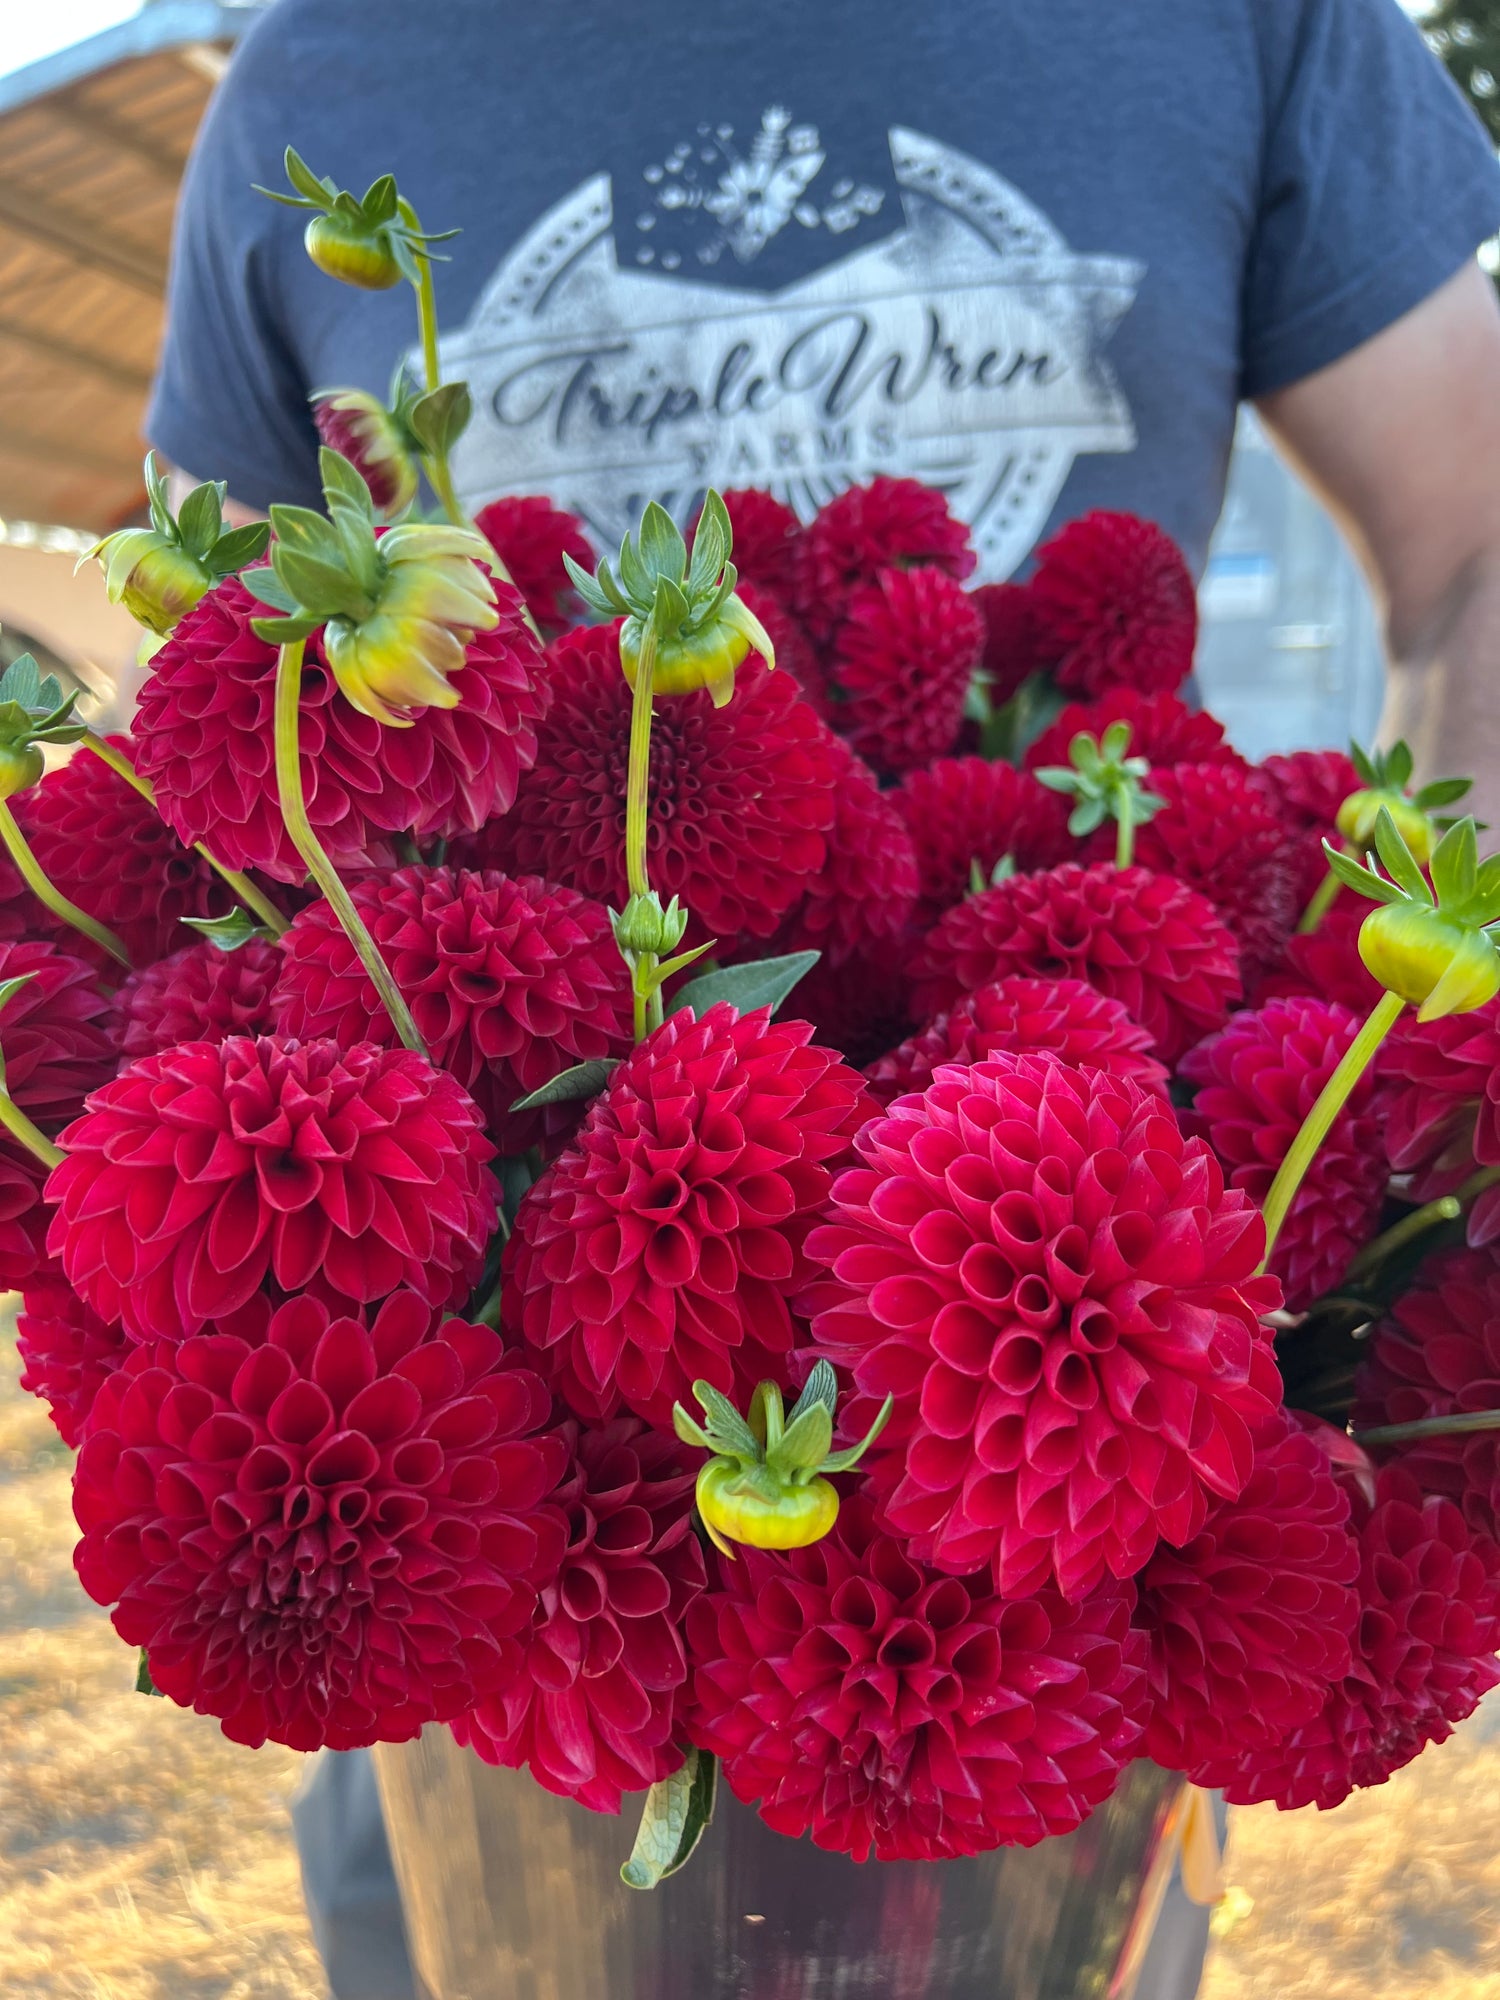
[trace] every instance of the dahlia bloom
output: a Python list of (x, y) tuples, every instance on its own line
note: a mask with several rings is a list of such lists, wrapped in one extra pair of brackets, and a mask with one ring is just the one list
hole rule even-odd
[(881, 570), (934, 567), (960, 583), (971, 575), (977, 563), (966, 525), (952, 514), (942, 493), (915, 480), (878, 476), (865, 486), (851, 487), (824, 506), (796, 544), (795, 575), (791, 606), (818, 644), (827, 643), (847, 614), (851, 598), (863, 586), (873, 584)]
[[(663, 703), (653, 722), (648, 847), (649, 878), (664, 901), (678, 895), (695, 920), (692, 938), (768, 937), (824, 868), (835, 809), (837, 770), (820, 720), (792, 682), (753, 659), (739, 669), (730, 703), (717, 709), (705, 689)], [(632, 697), (619, 663), (617, 626), (571, 632), (548, 651), (552, 706), (540, 732), (537, 758), (508, 817), (492, 823), (469, 851), (477, 863), (565, 884), (618, 909), (627, 895), (624, 851), (626, 771)]]
[(779, 932), (773, 952), (817, 948), (829, 965), (840, 966), (858, 951), (873, 949), (902, 937), (912, 916), (918, 888), (918, 865), (911, 835), (891, 796), (881, 792), (873, 773), (840, 738), (829, 735), (826, 748), (837, 775), (833, 821), (828, 834), (824, 870), (809, 884), (805, 900)]
[[(1415, 1175), (1413, 1193), (1422, 1201), (1451, 1192), (1481, 1166), (1500, 1165), (1500, 1001), (1499, 997), (1474, 1010), (1423, 1024), (1409, 1017), (1400, 1022), (1380, 1053), (1385, 1142), (1393, 1169)], [(1487, 1189), (1476, 1198), (1468, 1219), (1469, 1242), (1478, 1247), (1500, 1235), (1500, 1189)]]
[(543, 1586), (521, 1673), (451, 1724), (455, 1737), (487, 1762), (517, 1768), (525, 1764), (543, 1787), (600, 1812), (619, 1812), (624, 1792), (644, 1790), (682, 1763), (680, 1712), (689, 1673), (682, 1633), (688, 1608), (705, 1587), (704, 1555), (692, 1527), (694, 1468), (676, 1440), (628, 1416), (598, 1427), (564, 1426), (572, 1463), (553, 1499), (568, 1521), (568, 1545), (556, 1578)]
[[(1276, 1174), (1304, 1122), (1359, 1030), (1361, 1017), (1334, 1003), (1305, 996), (1268, 1001), (1261, 1009), (1235, 1014), (1225, 1029), (1187, 1053), (1178, 1074), (1199, 1087), (1184, 1128), (1208, 1140), (1233, 1186), (1244, 1190), (1257, 1205), (1263, 1205)], [(1300, 1312), (1341, 1282), (1356, 1254), (1376, 1235), (1389, 1175), (1373, 1078), (1366, 1071), (1335, 1120), (1310, 1167), (1279, 1234), (1270, 1267), (1282, 1281), (1288, 1308)]]
[(920, 876), (920, 899), (914, 919), (924, 930), (971, 894), (974, 865), (988, 884), (998, 863), (1010, 856), (1020, 872), (1049, 868), (1069, 858), (1074, 844), (1067, 830), (1069, 803), (1016, 766), (976, 756), (936, 760), (924, 768), (909, 772), (889, 797), (912, 834)]
[(82, 1438), (98, 1391), (105, 1379), (119, 1368), (133, 1348), (119, 1326), (106, 1326), (49, 1267), (35, 1272), (25, 1285), (17, 1326), (17, 1347), (22, 1366), (19, 1386), (47, 1402), (51, 1418), (65, 1444), (76, 1450)]
[(487, 504), (474, 516), (474, 524), (500, 557), (510, 578), (545, 638), (553, 638), (575, 622), (579, 608), (562, 559), (566, 555), (592, 572), (595, 557), (580, 519), (538, 496), (503, 496)]
[(802, 1295), (818, 1351), (852, 1371), (858, 1393), (843, 1416), (851, 1435), (861, 1434), (888, 1391), (896, 1398), (891, 1421), (865, 1463), (891, 1531), (908, 1538), (913, 1557), (959, 1574), (992, 1560), (1002, 1592), (1020, 1595), (1053, 1578), (1069, 1598), (1140, 1570), (1160, 1538), (1181, 1547), (1202, 1529), (1211, 1502), (1238, 1496), (1252, 1474), (1252, 1432), (1275, 1411), (1281, 1386), (1261, 1316), (1281, 1300), (1276, 1280), (1255, 1275), (1265, 1242), (1261, 1217), (1241, 1192), (1228, 1190), (1207, 1146), (1182, 1134), (1163, 1099), (1132, 1082), (1038, 1056), (1010, 1055), (938, 1070), (923, 1095), (904, 1098), (856, 1137), (857, 1164), (835, 1181), (829, 1221), (811, 1231), (806, 1252), (828, 1275)]
[(551, 1402), (537, 1377), (505, 1356), (496, 1333), (454, 1320), (433, 1331), (430, 1302), (403, 1290), (369, 1319), (334, 1316), (308, 1295), (261, 1314), (252, 1335), (221, 1332), (140, 1346), (100, 1390), (74, 1476), (74, 1511), (83, 1534), (74, 1561), (86, 1592), (106, 1606), (122, 1639), (145, 1648), (153, 1685), (183, 1706), (216, 1716), (230, 1739), (256, 1747), (270, 1739), (304, 1750), (409, 1740), (428, 1722), (451, 1719), (516, 1678), (540, 1590), (555, 1577), (564, 1547), (564, 1516), (551, 1496), (566, 1465), (566, 1444), (548, 1424)]
[(369, 392), (357, 389), (335, 389), (315, 393), (310, 399), (312, 417), (321, 443), (340, 454), (353, 465), (367, 485), (376, 508), (390, 517), (403, 513), (417, 497), (420, 481), (414, 440), (389, 408)]
[[(1268, 790), (1287, 835), (1289, 852), (1295, 861), (1300, 902), (1304, 908), (1325, 878), (1329, 867), (1321, 845), (1324, 839), (1338, 842), (1337, 814), (1345, 798), (1361, 788), (1361, 781), (1349, 757), (1339, 750), (1296, 752), (1268, 757), (1257, 767), (1259, 777)], [(1361, 916), (1368, 913), (1368, 905), (1357, 904)]]
[(1073, 1066), (1099, 1069), (1134, 1080), (1146, 1089), (1165, 1094), (1169, 1072), (1148, 1053), (1152, 1039), (1119, 1002), (1076, 980), (1014, 978), (999, 981), (959, 1000), (952, 1009), (865, 1070), (873, 1094), (883, 1106), (905, 1093), (924, 1090), (938, 1068), (947, 1064), (971, 1064), (1001, 1053), (1051, 1053)]
[(986, 627), (974, 601), (953, 578), (936, 568), (905, 569), (882, 569), (874, 581), (851, 594), (828, 670), (843, 698), (834, 712), (839, 727), (869, 764), (884, 772), (903, 773), (953, 750), (962, 726), (967, 695), (983, 650)]
[(1199, 1533), (1181, 1550), (1161, 1544), (1139, 1576), (1139, 1621), (1149, 1634), (1152, 1710), (1144, 1749), (1155, 1762), (1195, 1777), (1208, 1761), (1273, 1747), (1320, 1713), (1330, 1688), (1352, 1670), (1351, 1640), (1358, 1618), (1359, 1550), (1350, 1529), (1350, 1505), (1321, 1444), (1278, 1412), (1256, 1436), (1251, 1477), (1238, 1498), (1214, 1503)]
[(1257, 979), (1250, 994), (1254, 1004), (1295, 994), (1319, 996), (1350, 1008), (1363, 1020), (1377, 1003), (1384, 991), (1365, 966), (1358, 950), (1359, 931), (1372, 906), (1350, 895), (1342, 897), (1324, 916), (1314, 933), (1294, 933), (1287, 941), (1279, 964)]
[[(537, 725), (547, 705), (548, 685), (538, 645), (523, 621), (515, 592), (497, 584), (498, 627), (470, 638), (464, 668), (452, 679), (459, 706), (424, 709), (405, 729), (391, 730), (355, 709), (337, 689), (316, 634), (309, 640), (302, 680), (300, 724), (301, 767), (310, 823), (336, 867), (363, 867), (388, 834), (407, 830), (422, 839), (472, 832), (513, 803), (521, 773), (535, 761)], [(215, 588), (184, 618), (155, 658), (141, 694), (137, 731), (138, 768), (154, 785), (160, 815), (184, 842), (204, 841), (229, 866), (259, 868), (281, 882), (301, 882), (306, 870), (281, 819), (274, 773), (273, 714), (276, 650), (250, 630), (262, 608), (233, 576)]]
[(1063, 865), (1042, 873), (1016, 876), (948, 911), (918, 948), (911, 963), (914, 1013), (921, 1020), (947, 1010), (965, 994), (1010, 976), (1077, 978), (1118, 1001), (1152, 1034), (1155, 1054), (1169, 1065), (1203, 1035), (1223, 1025), (1241, 992), (1237, 943), (1212, 903), (1174, 878), (1139, 867)]
[(1122, 684), (1144, 693), (1174, 692), (1191, 672), (1199, 622), (1193, 578), (1175, 542), (1154, 524), (1124, 513), (1093, 512), (1063, 528), (1040, 552), (1029, 588), (1035, 613), (1038, 651), (1062, 691), (1089, 701)]
[(789, 1299), (812, 1274), (801, 1245), (871, 1104), (860, 1077), (828, 1050), (811, 1045), (806, 1022), (770, 1023), (768, 1009), (743, 1016), (721, 1003), (695, 1022), (690, 1013), (672, 1015), (625, 1060), (590, 1107), (578, 1137), (524, 1197), (504, 1256), (502, 1302), (505, 1328), (519, 1338), (576, 1414), (596, 1422), (624, 1407), (666, 1429), (674, 1400), (689, 1400), (692, 1381), (702, 1377), (743, 1406), (762, 1377), (784, 1378), (794, 1335)]
[(69, 1281), (97, 1314), (142, 1341), (183, 1339), (242, 1306), (262, 1289), (274, 1300), (306, 1291), (336, 1307), (372, 1304), (406, 1286), (437, 1308), (461, 1303), (479, 1275), (497, 1208), (494, 1183), (484, 1169), (493, 1152), (473, 1103), (454, 1080), (410, 1052), (267, 1036), (185, 1044), (131, 1063), (89, 1098), (87, 1110), (61, 1135), (66, 1156), (48, 1180), (47, 1199), (56, 1205), (47, 1242)]
[(914, 1026), (910, 982), (897, 954), (879, 946), (858, 952), (837, 966), (824, 959), (798, 981), (791, 1003), (799, 1019), (811, 1024), (816, 1044), (839, 1051), (856, 1069), (872, 1063), (910, 1035)]
[(271, 1030), (270, 998), (283, 961), (280, 949), (264, 939), (254, 938), (228, 953), (205, 938), (131, 975), (114, 996), (111, 1028), (119, 1048), (127, 1059), (153, 1054), (184, 1041), (221, 1040), (230, 1035), (256, 1035)]
[(981, 586), (973, 592), (973, 600), (985, 622), (985, 638), (981, 661), (990, 702), (996, 708), (1004, 705), (1043, 663), (1038, 656), (1036, 614), (1031, 594), (1026, 586), (1007, 582)]
[(1112, 687), (1094, 701), (1070, 703), (1027, 749), (1022, 760), (1027, 770), (1068, 765), (1071, 742), (1082, 731), (1099, 739), (1112, 724), (1123, 721), (1130, 725), (1129, 754), (1146, 758), (1152, 766), (1228, 764), (1246, 770), (1245, 759), (1228, 743), (1222, 723), (1203, 710), (1194, 710), (1170, 692), (1146, 693), (1128, 685)]
[(1133, 1588), (1115, 1583), (1073, 1604), (1049, 1590), (1010, 1599), (997, 1594), (987, 1576), (938, 1576), (879, 1528), (867, 1501), (847, 1500), (829, 1537), (807, 1548), (781, 1555), (746, 1548), (688, 1613), (689, 1650), (694, 1668), (689, 1730), (695, 1742), (720, 1756), (728, 1785), (776, 1831), (861, 1860), (937, 1860), (1035, 1842), (1077, 1826), (1112, 1790), (1141, 1743), (1145, 1637), (1130, 1627)]
[[(485, 872), (414, 866), (356, 883), (350, 893), (412, 1013), (434, 1063), (455, 1076), (481, 1108), (488, 1132), (503, 1153), (523, 1153), (534, 1141), (572, 1129), (580, 1107), (562, 1104), (547, 1112), (512, 1114), (509, 1106), (576, 1062), (622, 1055), (631, 1047), (632, 1009), (629, 975), (615, 944), (607, 910), (571, 890)], [(300, 1037), (396, 1046), (395, 1030), (351, 942), (328, 904), (319, 902), (298, 914), (286, 936), (272, 1008), (278, 1033)]]

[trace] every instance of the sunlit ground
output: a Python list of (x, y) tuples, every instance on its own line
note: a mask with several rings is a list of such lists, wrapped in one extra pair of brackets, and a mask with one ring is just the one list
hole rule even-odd
[[(252, 1753), (227, 1744), (210, 1722), (133, 1692), (133, 1661), (74, 1582), (68, 1460), (40, 1405), (19, 1393), (9, 1333), (0, 1342), (0, 1993), (12, 2000), (327, 2000), (303, 1913), (286, 1808), (300, 1760), (274, 1748)], [(1500, 1707), (1494, 1706), (1450, 1744), (1332, 1815), (1280, 1816), (1265, 1808), (1236, 1816), (1229, 1858), (1231, 1888), (1204, 1988), (1206, 2000), (1500, 2000)]]

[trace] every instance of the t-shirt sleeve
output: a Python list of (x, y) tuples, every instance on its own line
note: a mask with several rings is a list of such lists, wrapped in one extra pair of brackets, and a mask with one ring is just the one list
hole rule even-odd
[(1481, 123), (1395, 0), (1299, 0), (1279, 65), (1272, 54), (1268, 79), (1269, 120), (1259, 216), (1251, 248), (1244, 298), (1242, 391), (1248, 399), (1268, 393), (1329, 365), (1420, 304), (1458, 271), (1500, 224), (1500, 166)]

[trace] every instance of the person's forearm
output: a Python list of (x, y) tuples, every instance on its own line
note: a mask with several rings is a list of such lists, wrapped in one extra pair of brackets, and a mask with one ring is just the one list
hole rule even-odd
[(1383, 744), (1402, 737), (1412, 746), (1421, 780), (1458, 775), (1471, 776), (1476, 781), (1470, 804), (1477, 817), (1497, 831), (1481, 843), (1481, 852), (1500, 849), (1500, 547), (1472, 559), (1437, 607), (1403, 615), (1403, 606), (1393, 604), (1389, 624), (1390, 667), (1380, 733)]

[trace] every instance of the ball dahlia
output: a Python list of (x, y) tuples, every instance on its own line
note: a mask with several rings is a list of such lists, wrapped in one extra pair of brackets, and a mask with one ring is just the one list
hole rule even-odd
[(1358, 1616), (1359, 1551), (1350, 1528), (1350, 1504), (1319, 1442), (1278, 1412), (1256, 1437), (1251, 1476), (1239, 1498), (1214, 1503), (1199, 1533), (1181, 1550), (1161, 1544), (1139, 1576), (1139, 1620), (1149, 1635), (1152, 1708), (1144, 1749), (1158, 1764), (1194, 1775), (1210, 1761), (1277, 1745), (1291, 1730), (1313, 1720), (1352, 1665), (1351, 1642)]
[(667, 1429), (674, 1400), (689, 1401), (692, 1381), (702, 1377), (743, 1404), (763, 1376), (784, 1379), (794, 1332), (789, 1300), (811, 1273), (801, 1245), (871, 1104), (860, 1077), (829, 1051), (811, 1045), (806, 1022), (771, 1023), (766, 1009), (741, 1017), (721, 1003), (695, 1022), (690, 1013), (670, 1016), (616, 1071), (589, 1109), (581, 1133), (522, 1201), (503, 1265), (503, 1324), (521, 1339), (576, 1414), (605, 1420), (623, 1406)]
[(337, 1307), (371, 1304), (406, 1286), (436, 1307), (457, 1305), (477, 1280), (496, 1215), (494, 1184), (484, 1167), (493, 1154), (472, 1101), (454, 1080), (410, 1052), (267, 1036), (185, 1044), (133, 1062), (91, 1096), (86, 1111), (61, 1135), (66, 1157), (49, 1178), (46, 1198), (56, 1205), (47, 1245), (80, 1295), (107, 1322), (119, 1320), (136, 1340), (182, 1339), (242, 1306), (262, 1289), (275, 1299), (307, 1291)]
[(484, 506), (474, 517), (474, 525), (495, 550), (544, 637), (554, 637), (576, 621), (582, 611), (563, 563), (565, 554), (591, 573), (596, 559), (580, 519), (557, 508), (542, 496), (502, 496)]
[(1193, 709), (1170, 692), (1147, 693), (1130, 686), (1115, 686), (1093, 701), (1070, 703), (1027, 749), (1023, 761), (1026, 769), (1068, 765), (1071, 742), (1083, 730), (1099, 739), (1111, 725), (1122, 720), (1130, 725), (1129, 755), (1145, 757), (1154, 766), (1226, 764), (1246, 769), (1244, 760), (1227, 741), (1222, 723), (1202, 709)]
[(943, 569), (888, 569), (851, 595), (828, 670), (842, 698), (833, 714), (857, 751), (879, 771), (900, 774), (953, 750), (962, 726), (967, 695), (984, 646), (984, 621), (972, 598)]
[(568, 1523), (568, 1544), (557, 1576), (543, 1586), (521, 1673), (452, 1724), (454, 1736), (488, 1762), (517, 1769), (526, 1764), (543, 1787), (600, 1812), (619, 1812), (624, 1792), (642, 1790), (671, 1773), (682, 1762), (680, 1715), (689, 1669), (682, 1636), (687, 1610), (705, 1587), (704, 1557), (692, 1526), (694, 1468), (675, 1439), (626, 1416), (599, 1427), (565, 1426), (572, 1462), (554, 1497)]
[(1295, 933), (1288, 939), (1280, 962), (1257, 980), (1250, 995), (1254, 1003), (1295, 994), (1316, 995), (1350, 1008), (1363, 1020), (1379, 1000), (1383, 990), (1364, 965), (1358, 950), (1359, 931), (1372, 906), (1349, 895), (1336, 904), (1322, 919), (1314, 933)]
[(1184, 1137), (1164, 1100), (1132, 1082), (1038, 1056), (1010, 1055), (938, 1070), (927, 1088), (866, 1126), (854, 1143), (859, 1163), (836, 1180), (828, 1221), (811, 1232), (806, 1252), (828, 1275), (803, 1296), (818, 1349), (853, 1372), (857, 1392), (845, 1420), (859, 1436), (888, 1391), (895, 1397), (892, 1419), (865, 1463), (892, 1532), (909, 1538), (913, 1556), (959, 1574), (993, 1560), (1000, 1590), (1019, 1595), (1054, 1577), (1069, 1598), (1140, 1570), (1160, 1538), (1182, 1546), (1201, 1530), (1211, 1501), (1236, 1497), (1251, 1476), (1253, 1431), (1278, 1405), (1280, 1384), (1261, 1314), (1280, 1303), (1276, 1280), (1255, 1275), (1265, 1242), (1261, 1217), (1241, 1192), (1226, 1190), (1218, 1164), (1202, 1141)]
[(97, 1393), (105, 1379), (120, 1367), (133, 1348), (121, 1328), (103, 1323), (52, 1268), (39, 1269), (25, 1285), (17, 1325), (17, 1348), (21, 1362), (20, 1387), (48, 1402), (52, 1420), (66, 1445), (78, 1449)]
[(981, 586), (973, 592), (973, 599), (985, 622), (985, 638), (981, 662), (990, 702), (995, 708), (1004, 705), (1043, 663), (1038, 655), (1036, 610), (1028, 587), (1007, 582)]
[(952, 514), (942, 493), (916, 480), (878, 476), (867, 485), (850, 488), (824, 506), (796, 544), (796, 571), (791, 606), (817, 642), (826, 643), (846, 616), (851, 598), (860, 588), (874, 583), (880, 570), (931, 567), (962, 583), (977, 565), (967, 526)]
[(1129, 1625), (1133, 1589), (1117, 1583), (1071, 1604), (1050, 1590), (1019, 1598), (998, 1595), (987, 1576), (943, 1577), (926, 1568), (878, 1525), (866, 1500), (846, 1499), (829, 1537), (785, 1556), (746, 1548), (689, 1612), (689, 1649), (694, 1665), (690, 1730), (695, 1742), (720, 1756), (726, 1781), (776, 1831), (861, 1860), (936, 1860), (1035, 1842), (1075, 1827), (1110, 1793), (1141, 1743), (1144, 1638)]
[(274, 945), (258, 937), (227, 953), (205, 938), (130, 976), (114, 997), (111, 1027), (119, 1048), (127, 1059), (153, 1054), (184, 1041), (221, 1040), (230, 1035), (258, 1035), (272, 1027), (270, 997), (282, 965), (282, 952)]
[[(457, 1078), (482, 1109), (488, 1133), (503, 1153), (523, 1153), (534, 1141), (572, 1129), (578, 1106), (513, 1115), (510, 1105), (578, 1062), (622, 1055), (631, 1047), (632, 1009), (629, 975), (615, 944), (607, 909), (574, 891), (494, 872), (413, 866), (357, 883), (350, 892), (412, 1012), (434, 1063)], [(277, 1032), (293, 1036), (396, 1046), (395, 1030), (351, 942), (328, 904), (320, 902), (298, 914), (286, 936), (273, 1005)]]
[(1013, 765), (976, 756), (938, 760), (907, 775), (889, 798), (905, 821), (914, 842), (920, 878), (920, 899), (915, 920), (925, 929), (971, 893), (974, 864), (988, 883), (1000, 861), (1010, 856), (1021, 872), (1052, 867), (1070, 857), (1074, 844), (1067, 830), (1068, 802)]
[[(1222, 1164), (1231, 1186), (1243, 1189), (1257, 1205), (1263, 1205), (1279, 1166), (1359, 1029), (1361, 1018), (1337, 1003), (1292, 996), (1234, 1016), (1226, 1028), (1186, 1054), (1178, 1074), (1198, 1087), (1192, 1110), (1184, 1116), (1185, 1127), (1207, 1140)], [(1300, 1312), (1343, 1280), (1355, 1255), (1376, 1235), (1389, 1175), (1373, 1081), (1368, 1072), (1358, 1082), (1315, 1157), (1279, 1233), (1270, 1267), (1282, 1281), (1287, 1307)]]
[(1079, 979), (1118, 1001), (1152, 1034), (1155, 1054), (1169, 1065), (1206, 1033), (1222, 1026), (1241, 991), (1238, 950), (1234, 938), (1211, 901), (1173, 878), (1138, 866), (1123, 870), (1104, 864), (1087, 868), (1071, 863), (1037, 874), (1016, 876), (948, 911), (916, 951), (911, 965), (914, 1015), (923, 1020), (951, 1008), (964, 994), (1011, 976)]
[(905, 1093), (924, 1090), (937, 1069), (946, 1064), (973, 1064), (999, 1053), (1049, 1053), (1076, 1067), (1096, 1068), (1134, 1080), (1148, 1090), (1165, 1093), (1169, 1072), (1149, 1054), (1151, 1037), (1119, 1002), (1079, 981), (1015, 977), (999, 981), (959, 1000), (952, 1009), (865, 1070), (873, 1094), (883, 1106)]
[[(1329, 869), (1322, 845), (1323, 839), (1337, 840), (1336, 816), (1343, 800), (1362, 785), (1349, 756), (1337, 750), (1304, 751), (1267, 757), (1257, 770), (1278, 811), (1296, 864), (1300, 902), (1303, 908), (1318, 889)], [(1360, 915), (1368, 914), (1368, 906), (1359, 904)]]
[(730, 520), (733, 537), (732, 558), (741, 582), (772, 593), (788, 606), (796, 593), (802, 525), (793, 510), (770, 494), (758, 489), (729, 489), (721, 495)]
[[(404, 830), (424, 839), (472, 831), (509, 807), (536, 754), (536, 729), (549, 697), (542, 657), (513, 592), (497, 584), (499, 626), (471, 638), (463, 670), (453, 680), (460, 706), (424, 709), (405, 729), (389, 729), (353, 708), (337, 690), (316, 634), (309, 640), (301, 695), (301, 766), (311, 824), (337, 867), (362, 867), (387, 834)], [(185, 616), (157, 655), (141, 693), (137, 735), (139, 769), (153, 783), (161, 816), (183, 841), (205, 841), (229, 866), (258, 868), (282, 882), (300, 882), (306, 870), (281, 819), (274, 775), (272, 712), (277, 651), (253, 633), (250, 622), (262, 609), (233, 576), (214, 588)]]
[(229, 1738), (255, 1747), (270, 1739), (304, 1750), (409, 1740), (428, 1722), (451, 1719), (519, 1673), (526, 1630), (564, 1552), (563, 1513), (550, 1498), (567, 1462), (559, 1434), (537, 1435), (550, 1419), (550, 1399), (535, 1374), (508, 1361), (494, 1332), (453, 1320), (434, 1332), (428, 1300), (398, 1291), (366, 1323), (300, 1296), (265, 1316), (254, 1340), (224, 1332), (141, 1346), (101, 1388), (75, 1473), (74, 1510), (83, 1535), (74, 1559), (81, 1581), (127, 1643), (145, 1648), (153, 1684), (180, 1704), (217, 1717)]
[(1197, 597), (1191, 574), (1177, 544), (1153, 523), (1125, 513), (1093, 512), (1063, 528), (1040, 552), (1029, 587), (1035, 612), (1038, 650), (1062, 691), (1089, 701), (1122, 684), (1144, 693), (1175, 692), (1192, 670), (1198, 623)]
[(918, 889), (918, 865), (912, 837), (891, 796), (882, 793), (872, 772), (839, 737), (829, 736), (826, 748), (836, 775), (834, 812), (823, 870), (809, 884), (805, 899), (778, 935), (776, 950), (818, 949), (831, 966), (840, 966), (858, 951), (876, 948), (902, 937), (912, 916)]
[[(1385, 1143), (1393, 1169), (1414, 1175), (1413, 1193), (1422, 1201), (1451, 1192), (1481, 1166), (1500, 1165), (1500, 1002), (1498, 998), (1473, 1011), (1424, 1024), (1408, 1017), (1400, 1022), (1380, 1053)], [(1469, 1212), (1468, 1240), (1477, 1247), (1500, 1236), (1500, 1188), (1481, 1191)]]
[(791, 1003), (798, 1018), (811, 1024), (816, 1044), (839, 1051), (851, 1065), (860, 1069), (888, 1052), (911, 1033), (916, 1021), (911, 1006), (911, 985), (897, 953), (878, 947), (860, 951), (836, 966), (822, 960), (798, 981)]
[[(769, 936), (823, 869), (835, 810), (836, 770), (822, 723), (791, 681), (754, 660), (739, 669), (732, 701), (717, 709), (705, 690), (661, 702), (653, 724), (648, 844), (649, 878), (664, 901), (678, 895), (696, 922), (692, 937)], [(471, 851), (481, 864), (565, 884), (619, 909), (627, 892), (624, 858), (626, 770), (632, 696), (619, 664), (616, 626), (570, 633), (548, 652), (553, 697), (534, 767), (522, 783), (513, 812), (490, 825)]]

